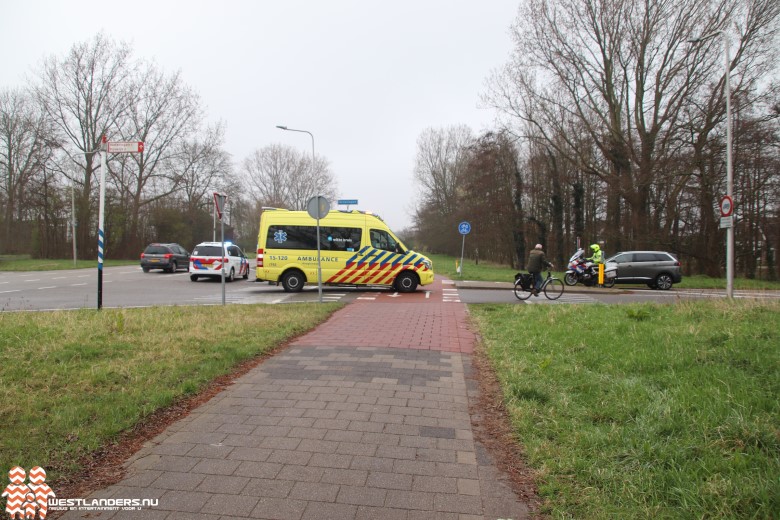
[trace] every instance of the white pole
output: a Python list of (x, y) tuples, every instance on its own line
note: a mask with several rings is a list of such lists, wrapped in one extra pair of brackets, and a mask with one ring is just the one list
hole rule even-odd
[(73, 256), (74, 268), (77, 264), (77, 251), (76, 228), (75, 201), (75, 193), (74, 195), (75, 187), (72, 181), (71, 186), (71, 197), (72, 209), (71, 219), (72, 241)]
[[(727, 134), (727, 166), (727, 194), (733, 202), (733, 177), (732, 154), (732, 128), (731, 105), (730, 66), (730, 49), (728, 36), (725, 31), (720, 32), (723, 36), (726, 65), (725, 76), (726, 114)], [(727, 268), (727, 283), (726, 290), (728, 298), (733, 298), (734, 266), (734, 229), (733, 224), (727, 228), (727, 260), (726, 264)]]
[(98, 311), (102, 308), (102, 292), (104, 253), (104, 217), (105, 195), (105, 172), (107, 168), (107, 139), (103, 135), (103, 145), (100, 174), (99, 179), (100, 188), (99, 193), (99, 208), (98, 243), (98, 283), (97, 306)]

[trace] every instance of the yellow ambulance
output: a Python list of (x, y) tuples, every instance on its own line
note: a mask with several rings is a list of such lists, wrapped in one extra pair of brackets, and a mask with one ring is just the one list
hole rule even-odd
[[(333, 210), (320, 220), (320, 256), (323, 284), (355, 286), (366, 285), (391, 287), (400, 292), (414, 292), (418, 286), (432, 284), (434, 277), (432, 262), (427, 257), (407, 249), (378, 216), (358, 210)], [(318, 280), (317, 235), (317, 221), (306, 212), (272, 208), (263, 208), (260, 219), (257, 252), (256, 281), (280, 282), (286, 292), (299, 292), (306, 283), (316, 284)]]

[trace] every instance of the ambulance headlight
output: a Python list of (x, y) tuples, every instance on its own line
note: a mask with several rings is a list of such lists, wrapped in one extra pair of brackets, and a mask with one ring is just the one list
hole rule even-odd
[(430, 270), (432, 269), (432, 263), (430, 260), (426, 259), (422, 261), (422, 262), (425, 267)]

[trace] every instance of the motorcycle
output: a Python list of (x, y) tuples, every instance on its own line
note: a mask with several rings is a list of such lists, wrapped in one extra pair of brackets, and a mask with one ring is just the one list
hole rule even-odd
[[(569, 260), (568, 267), (564, 277), (564, 281), (568, 286), (573, 286), (580, 282), (587, 287), (598, 285), (598, 269), (597, 265), (586, 261), (584, 258), (585, 251), (580, 247)], [(609, 288), (614, 286), (617, 273), (617, 265), (610, 262), (605, 265), (604, 272), (604, 281), (603, 286)]]

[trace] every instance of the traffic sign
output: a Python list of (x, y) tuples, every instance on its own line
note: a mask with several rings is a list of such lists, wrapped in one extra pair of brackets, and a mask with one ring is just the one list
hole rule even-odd
[(733, 216), (725, 216), (720, 218), (720, 229), (728, 228), (732, 228), (733, 226)]
[(727, 195), (720, 200), (720, 209), (722, 217), (730, 217), (733, 212), (733, 200), (731, 196)]
[(465, 221), (462, 221), (458, 226), (458, 230), (460, 234), (464, 235), (469, 234), (471, 230), (471, 226), (469, 222)]
[(225, 202), (227, 198), (227, 196), (214, 191), (213, 195), (215, 203), (215, 207), (219, 219), (222, 220), (222, 216)]
[(132, 141), (118, 141), (110, 142), (110, 140), (107, 144), (109, 153), (142, 153), (144, 150), (144, 142)]
[(341, 199), (337, 201), (338, 205), (356, 205), (358, 204), (358, 200), (356, 199)]
[(320, 219), (325, 218), (330, 210), (330, 203), (325, 197), (321, 196), (317, 196), (310, 199), (307, 204), (307, 211), (310, 216), (315, 219)]

